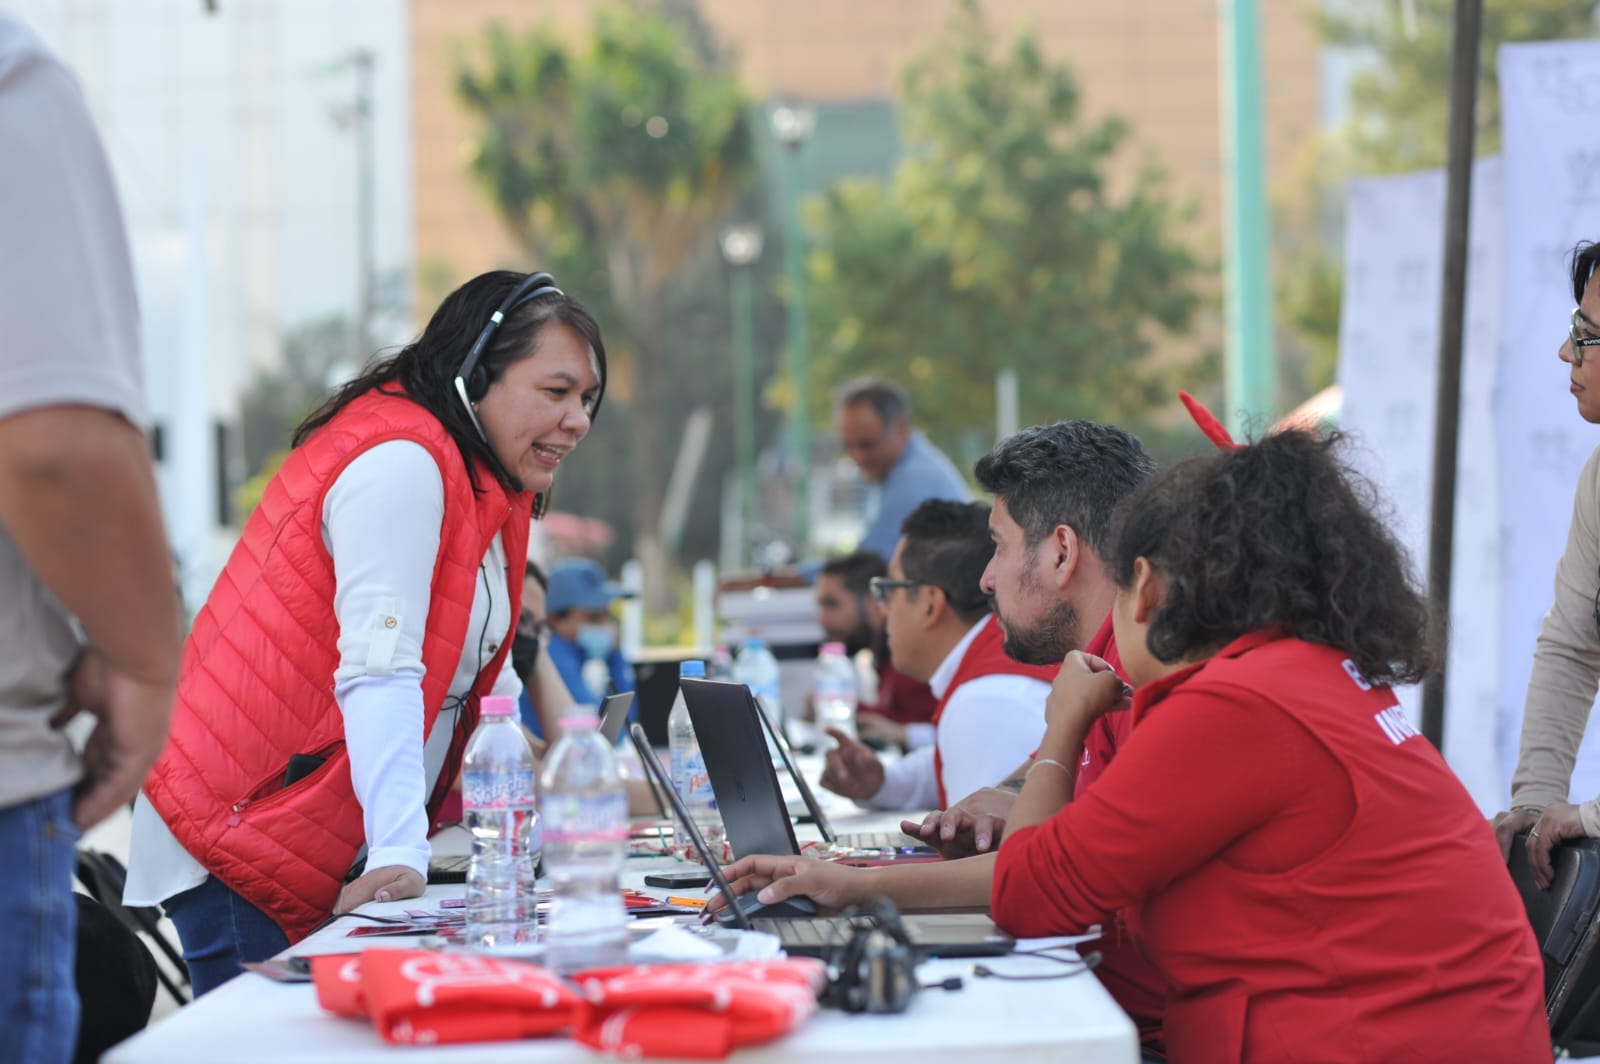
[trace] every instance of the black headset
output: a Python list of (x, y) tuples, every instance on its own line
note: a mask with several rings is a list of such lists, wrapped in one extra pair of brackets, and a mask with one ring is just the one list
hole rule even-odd
[(919, 987), (915, 973), (915, 952), (894, 905), (885, 896), (871, 898), (863, 910), (852, 910), (845, 913), (851, 928), (849, 940), (835, 948), (828, 959), (829, 981), (822, 995), (823, 1004), (854, 1013), (898, 1013), (906, 1010)]
[(487, 393), (490, 384), (488, 369), (480, 364), (483, 355), (505, 317), (519, 306), (536, 298), (549, 294), (564, 295), (550, 274), (545, 272), (533, 272), (520, 282), (493, 313), (469, 350), (454, 380), (455, 389), (472, 423), (482, 438), (487, 438), (473, 405)]

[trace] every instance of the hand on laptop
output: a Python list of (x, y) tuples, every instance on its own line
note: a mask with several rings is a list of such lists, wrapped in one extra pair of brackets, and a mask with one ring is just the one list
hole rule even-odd
[[(760, 903), (769, 904), (800, 895), (808, 897), (822, 909), (833, 910), (863, 903), (872, 892), (872, 878), (864, 870), (799, 856), (752, 855), (739, 860), (723, 869), (736, 895), (757, 891)], [(724, 906), (718, 895), (708, 904), (708, 912)]]
[(901, 830), (936, 848), (948, 860), (988, 852), (997, 847), (1004, 832), (1006, 819), (1016, 798), (1016, 792), (999, 788), (982, 788), (944, 811), (935, 811), (919, 821), (902, 819)]
[(1491, 819), (1491, 826), (1496, 834), (1503, 860), (1509, 861), (1512, 845), (1517, 834), (1535, 825), (1544, 811), (1542, 807), (1524, 807), (1515, 808), (1498, 813)]
[(828, 751), (825, 757), (825, 766), (820, 782), (831, 791), (857, 801), (871, 798), (883, 786), (884, 770), (882, 763), (871, 749), (839, 729), (829, 727), (825, 732), (837, 741), (836, 747)]

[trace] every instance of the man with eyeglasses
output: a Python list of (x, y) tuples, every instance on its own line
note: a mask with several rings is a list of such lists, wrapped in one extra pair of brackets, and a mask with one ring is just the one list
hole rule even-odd
[(1058, 664), (1024, 665), (1005, 655), (1002, 632), (991, 616), (988, 597), (979, 584), (994, 548), (989, 536), (989, 506), (929, 499), (906, 517), (885, 577), (873, 577), (868, 584), (883, 613), (892, 661), (902, 673), (927, 682), (936, 698), (933, 744), (887, 764), (867, 747), (836, 728), (828, 732), (839, 744), (827, 753), (822, 784), (872, 809), (942, 809), (950, 800), (994, 781), (1036, 747), (1044, 728), (1044, 704)]
[(852, 659), (864, 650), (871, 650), (878, 683), (874, 700), (861, 702), (856, 715), (856, 730), (863, 740), (913, 749), (931, 745), (934, 732), (931, 722), (937, 701), (926, 683), (905, 675), (894, 667), (888, 648), (881, 607), (871, 598), (869, 581), (887, 574), (885, 558), (873, 551), (861, 550), (829, 560), (820, 570), (814, 587), (819, 624), (828, 640), (842, 643)]

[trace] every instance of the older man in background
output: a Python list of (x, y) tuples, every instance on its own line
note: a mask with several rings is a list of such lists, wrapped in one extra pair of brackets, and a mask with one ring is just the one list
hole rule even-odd
[(850, 382), (838, 392), (835, 408), (837, 429), (843, 448), (876, 491), (869, 501), (869, 526), (859, 546), (887, 558), (893, 553), (903, 520), (921, 503), (932, 498), (966, 503), (971, 498), (967, 486), (948, 458), (910, 425), (910, 403), (904, 391), (886, 380), (871, 377)]

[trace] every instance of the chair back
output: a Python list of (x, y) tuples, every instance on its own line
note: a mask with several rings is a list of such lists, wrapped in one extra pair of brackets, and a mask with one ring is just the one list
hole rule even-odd
[(1540, 947), (1544, 966), (1547, 1015), (1556, 1046), (1584, 1052), (1600, 1052), (1600, 905), (1600, 839), (1584, 838), (1559, 845), (1551, 852), (1555, 878), (1547, 891), (1536, 886), (1526, 854), (1526, 832), (1513, 841), (1509, 868)]

